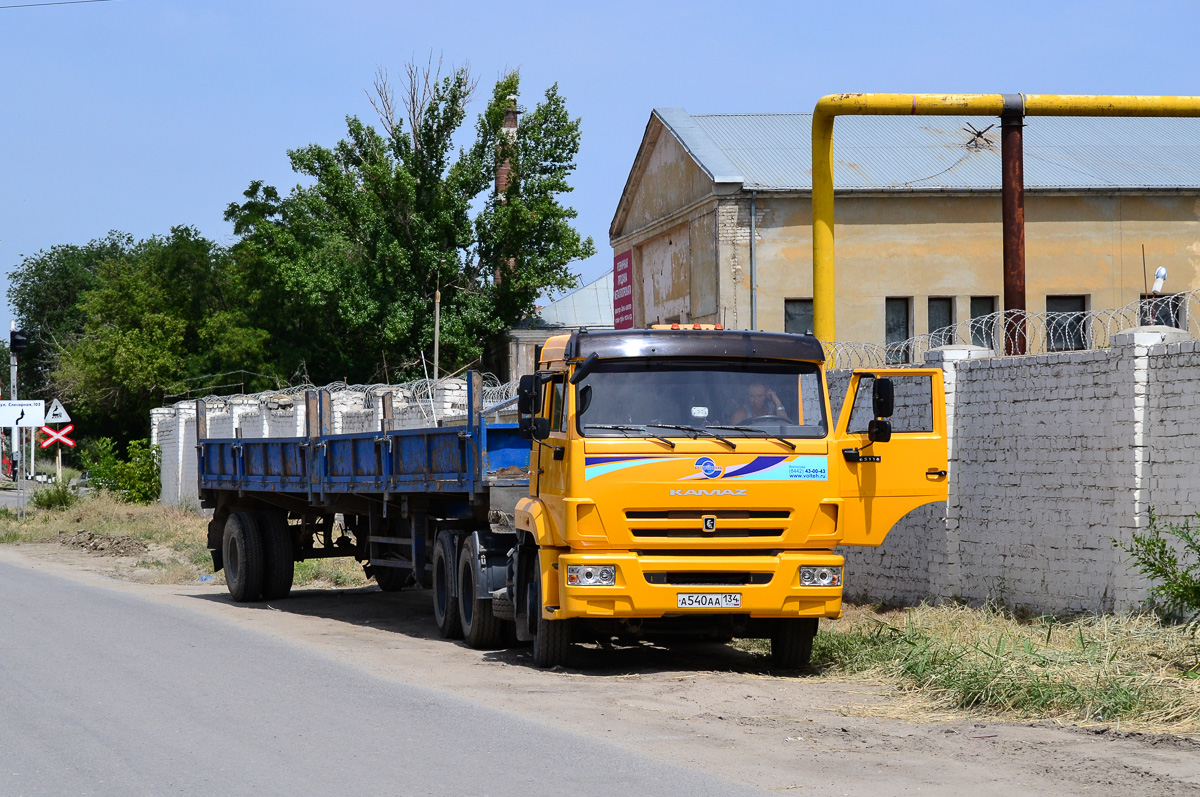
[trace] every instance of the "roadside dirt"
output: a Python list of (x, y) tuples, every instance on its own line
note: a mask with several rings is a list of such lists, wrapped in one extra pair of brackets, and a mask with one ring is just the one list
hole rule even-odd
[(612, 648), (580, 647), (570, 669), (547, 672), (533, 668), (528, 648), (481, 652), (436, 637), (428, 592), (383, 593), (373, 586), (350, 590), (298, 589), (289, 600), (233, 605), (223, 587), (206, 583), (183, 587), (139, 584), (113, 579), (136, 559), (97, 556), (71, 547), (31, 544), (0, 547), (1, 560), (195, 611), (311, 649), (377, 677), (434, 688), (523, 717), (606, 740), (649, 756), (771, 790), (852, 794), (1010, 795), (1016, 793), (1158, 795), (1200, 794), (1200, 743), (1188, 739), (1127, 733), (1113, 728), (1086, 728), (964, 720), (908, 722), (872, 717), (883, 706), (907, 699), (887, 687), (837, 680), (824, 676), (776, 676), (764, 669), (760, 659), (722, 644)]

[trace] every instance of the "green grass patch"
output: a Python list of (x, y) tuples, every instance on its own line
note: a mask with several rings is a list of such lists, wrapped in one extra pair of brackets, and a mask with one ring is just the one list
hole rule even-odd
[[(975, 609), (959, 606), (922, 607), (890, 612), (856, 611), (853, 618), (823, 624), (814, 644), (813, 666), (824, 673), (874, 676), (921, 695), (941, 707), (1021, 718), (1047, 718), (1094, 723), (1122, 722), (1185, 733), (1200, 733), (1200, 643), (1195, 626), (1168, 625), (1151, 615), (1085, 617), (1063, 622), (1049, 617), (1023, 621), (995, 608)], [(766, 646), (759, 643), (742, 647), (765, 655)]]

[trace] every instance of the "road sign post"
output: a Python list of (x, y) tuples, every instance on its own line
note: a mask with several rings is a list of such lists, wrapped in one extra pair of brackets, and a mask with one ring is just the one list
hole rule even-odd
[[(73, 424), (68, 424), (63, 428), (57, 431), (44, 424), (40, 430), (48, 437), (39, 445), (44, 449), (55, 443), (60, 443), (72, 447), (76, 445), (75, 441), (66, 435), (74, 429)], [(61, 484), (62, 480), (62, 449), (60, 445), (56, 450), (56, 481)], [(67, 415), (56, 399), (47, 418), (52, 416), (56, 407), (60, 410), (62, 415)]]

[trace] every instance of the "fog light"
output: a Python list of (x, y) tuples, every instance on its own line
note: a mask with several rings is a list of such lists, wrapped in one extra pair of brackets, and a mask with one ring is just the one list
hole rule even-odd
[(840, 586), (842, 582), (842, 568), (826, 566), (817, 567), (811, 566), (802, 566), (800, 570), (800, 581), (802, 586), (816, 586), (825, 587)]
[(578, 586), (615, 586), (615, 565), (606, 564), (600, 565), (568, 565), (567, 570), (567, 584)]

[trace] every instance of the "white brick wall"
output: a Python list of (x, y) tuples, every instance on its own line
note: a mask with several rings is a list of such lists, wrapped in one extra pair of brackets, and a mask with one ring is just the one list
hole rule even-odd
[(1164, 519), (1179, 520), (1200, 510), (1200, 403), (1193, 400), (1200, 385), (1200, 346), (1194, 340), (1148, 346), (1136, 335), (1119, 335), (1110, 349), (1010, 358), (943, 361), (950, 432), (950, 502), (918, 509), (899, 522), (880, 549), (847, 549), (847, 594), (860, 598), (909, 604), (926, 598), (997, 602), (1045, 613), (1120, 611), (1141, 607), (1148, 584), (1128, 567), (1127, 557), (1116, 543), (1126, 543), (1134, 530), (1143, 527), (1151, 505)]

